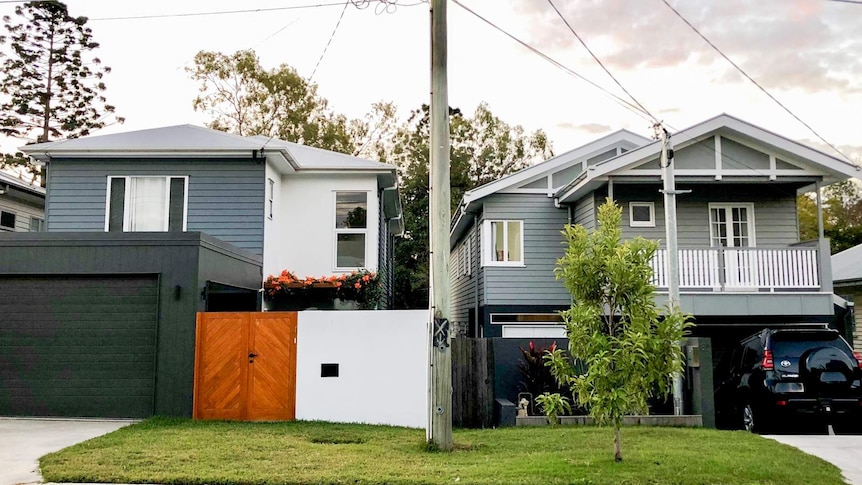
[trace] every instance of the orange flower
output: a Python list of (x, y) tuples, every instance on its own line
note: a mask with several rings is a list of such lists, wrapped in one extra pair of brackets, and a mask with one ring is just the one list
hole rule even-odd
[(354, 284), (354, 287), (358, 289), (361, 288), (361, 284), (358, 282)]
[(367, 274), (362, 277), (362, 279), (363, 281), (368, 282), (370, 280), (370, 276)]

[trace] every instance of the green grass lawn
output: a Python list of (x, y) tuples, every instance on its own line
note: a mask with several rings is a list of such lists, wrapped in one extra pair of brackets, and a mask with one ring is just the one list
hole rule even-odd
[(45, 481), (181, 484), (303, 484), (334, 483), (355, 484), (398, 483), (433, 484), (495, 483), (504, 484), (810, 484), (843, 484), (838, 468), (783, 444), (745, 433), (699, 429), (633, 427), (622, 429), (623, 463), (613, 462), (611, 429), (594, 427), (549, 427), (454, 431), (456, 451), (449, 453), (424, 451), (424, 431), (404, 428), (311, 422), (265, 423), (235, 423), (154, 418), (43, 457), (40, 465)]

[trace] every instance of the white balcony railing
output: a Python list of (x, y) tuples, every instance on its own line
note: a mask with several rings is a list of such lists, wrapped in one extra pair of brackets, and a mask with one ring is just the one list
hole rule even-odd
[[(820, 289), (820, 281), (817, 248), (805, 247), (796, 248), (766, 249), (750, 248), (721, 248), (679, 249), (680, 288), (710, 290), (733, 290)], [(667, 288), (667, 249), (658, 249), (652, 261), (654, 274), (653, 283), (658, 288)]]

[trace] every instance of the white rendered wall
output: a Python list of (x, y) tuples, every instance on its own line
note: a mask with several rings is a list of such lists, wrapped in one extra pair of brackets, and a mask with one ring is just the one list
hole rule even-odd
[(264, 259), (263, 268), (264, 278), (279, 273), (285, 269), (294, 273), (297, 277), (329, 275), (348, 272), (335, 269), (335, 191), (364, 191), (368, 193), (365, 269), (377, 271), (378, 255), (378, 198), (376, 174), (297, 173), (280, 176), (267, 167), (267, 177), (276, 179), (276, 194), (273, 220), (265, 219)]
[[(395, 311), (302, 311), (298, 313), (296, 397), (296, 418), (300, 420), (321, 420), (335, 422), (352, 422), (425, 428), (427, 420), (428, 333), (427, 328), (429, 314), (427, 310), (399, 310)], [(339, 363), (339, 377), (321, 377), (321, 366), (325, 363)]]

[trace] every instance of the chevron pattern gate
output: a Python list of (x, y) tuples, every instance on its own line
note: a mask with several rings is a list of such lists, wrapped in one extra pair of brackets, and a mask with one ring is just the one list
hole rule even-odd
[(198, 419), (218, 419), (255, 421), (290, 420), (295, 418), (297, 312), (273, 312), (269, 313), (197, 313), (193, 418)]

